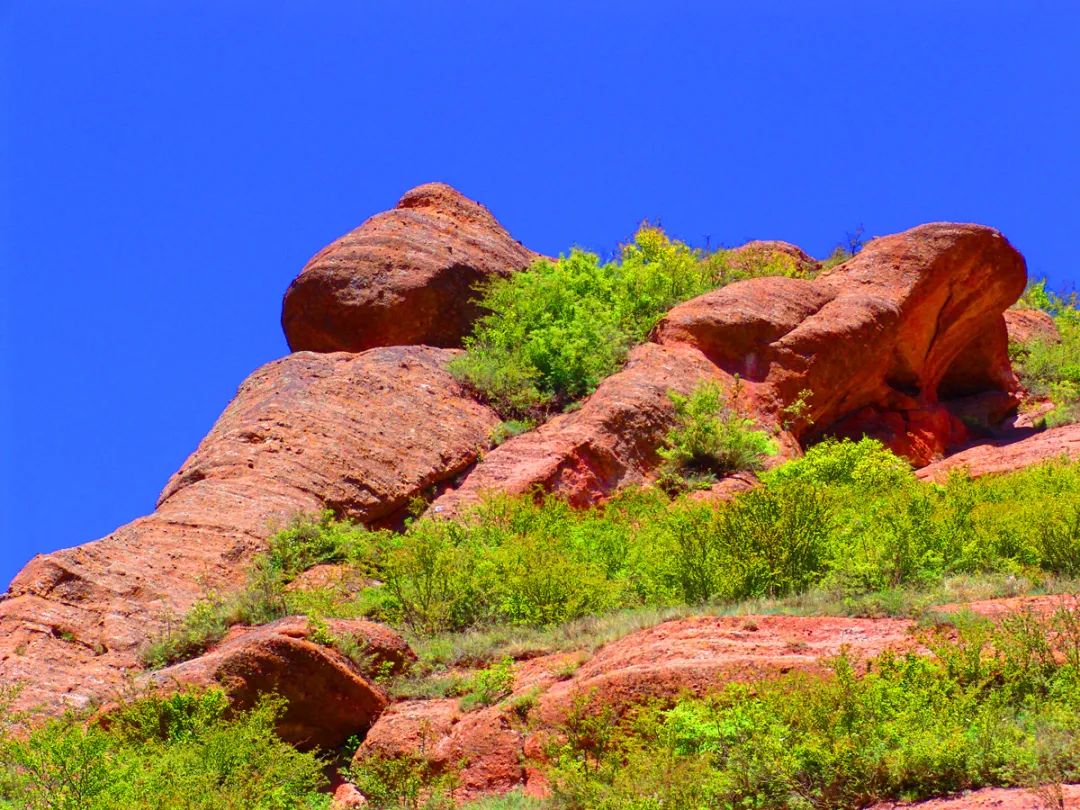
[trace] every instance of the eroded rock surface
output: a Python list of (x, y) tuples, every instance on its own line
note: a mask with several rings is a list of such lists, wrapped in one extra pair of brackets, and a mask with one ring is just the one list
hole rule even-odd
[(1014, 309), (1010, 308), (1003, 313), (1010, 342), (1023, 344), (1038, 340), (1050, 343), (1058, 343), (1062, 339), (1056, 324), (1050, 315), (1040, 310), (1026, 309)]
[(162, 627), (167, 615), (180, 616), (207, 589), (227, 590), (240, 586), (248, 562), (272, 531), (298, 513), (312, 513), (329, 506), (364, 523), (388, 517), (431, 486), (460, 472), (473, 462), (499, 418), (463, 394), (444, 368), (454, 351), (422, 347), (394, 347), (354, 355), (298, 353), (260, 368), (244, 383), (211, 432), (165, 488), (155, 513), (126, 525), (102, 540), (36, 557), (18, 574), (0, 604), (0, 682), (26, 681), (23, 702), (56, 709), (64, 705), (82, 706), (121, 685), (126, 670), (138, 667), (138, 649)]
[(667, 622), (626, 636), (601, 648), (575, 672), (567, 664), (576, 655), (562, 653), (519, 663), (515, 671), (514, 696), (535, 695), (535, 705), (526, 718), (515, 711), (511, 700), (472, 712), (462, 712), (456, 699), (410, 701), (391, 706), (371, 728), (356, 757), (375, 753), (386, 756), (423, 753), (438, 768), (448, 769), (461, 763), (459, 801), (524, 787), (533, 794), (544, 792), (543, 768), (539, 767), (550, 732), (562, 722), (577, 701), (596, 702), (619, 709), (650, 698), (674, 698), (683, 693), (703, 694), (734, 680), (751, 680), (796, 671), (824, 672), (823, 658), (834, 656), (845, 646), (856, 659), (866, 659), (888, 649), (910, 648), (909, 621), (769, 616), (740, 617), (701, 617)]
[(621, 486), (646, 483), (659, 461), (657, 450), (669, 429), (674, 426), (674, 409), (667, 392), (689, 393), (699, 382), (710, 380), (732, 383), (731, 377), (711, 363), (699, 350), (686, 346), (662, 346), (650, 343), (634, 348), (624, 369), (605, 380), (577, 411), (557, 416), (533, 431), (517, 436), (485, 455), (459, 488), (444, 493), (433, 505), (429, 514), (450, 516), (479, 501), (486, 492), (523, 494), (537, 487), (558, 494), (577, 506), (591, 505)]
[(1027, 273), (1023, 258), (996, 230), (976, 225), (934, 223), (871, 241), (860, 254), (812, 280), (778, 277), (752, 279), (727, 286), (673, 308), (656, 329), (657, 342), (694, 345), (725, 371), (745, 378), (763, 414), (776, 414), (808, 391), (806, 418), (791, 427), (799, 437), (813, 438), (828, 433), (876, 436), (920, 466), (966, 438), (965, 426), (948, 408), (950, 401), (997, 393), (993, 417), (1000, 418), (1017, 403), (1019, 387), (1009, 365), (1004, 311), (1023, 291)]
[(476, 284), (490, 277), (504, 275), (527, 266), (540, 257), (514, 240), (485, 207), (444, 184), (432, 183), (412, 189), (391, 210), (376, 215), (318, 252), (289, 287), (283, 302), (282, 327), (293, 351), (360, 351), (379, 346), (424, 344), (445, 347), (458, 347), (480, 311), (472, 302)]
[(943, 481), (953, 469), (964, 468), (974, 477), (990, 474), (1010, 472), (1057, 459), (1075, 460), (1080, 457), (1080, 424), (1071, 424), (1045, 430), (1040, 432), (1028, 431), (1004, 438), (985, 441), (968, 447), (917, 471), (917, 476), (924, 480)]

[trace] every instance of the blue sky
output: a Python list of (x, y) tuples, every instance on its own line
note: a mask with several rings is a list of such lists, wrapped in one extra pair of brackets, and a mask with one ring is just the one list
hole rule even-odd
[(313, 252), (421, 182), (443, 180), (487, 204), (516, 237), (536, 250), (556, 254), (574, 244), (608, 252), (646, 217), (691, 243), (736, 244), (751, 238), (785, 238), (820, 256), (861, 223), (872, 236), (943, 218), (997, 226), (1026, 254), (1032, 271), (1065, 286), (1074, 282), (1080, 179), (1080, 48), (1075, 47), (1080, 5), (1074, 2), (614, 2), (332, 2), (10, 0), (0, 3), (0, 260), (4, 275), (0, 317), (0, 588), (32, 554), (95, 539), (151, 509), (157, 494), (252, 370), (287, 351), (279, 326), (281, 293)]

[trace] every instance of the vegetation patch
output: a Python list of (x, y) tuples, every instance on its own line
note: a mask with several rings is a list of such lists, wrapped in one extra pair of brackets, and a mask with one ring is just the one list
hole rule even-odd
[[(206, 649), (232, 621), (276, 618), (297, 607), (317, 605), (316, 618), (368, 616), (402, 629), (417, 649), (442, 650), (442, 660), (468, 661), (468, 645), (511, 647), (523, 655), (533, 643), (547, 650), (566, 628), (625, 624), (628, 616), (677, 612), (685, 606), (733, 606), (748, 600), (780, 600), (817, 592), (843, 604), (868, 605), (867, 597), (904, 603), (904, 591), (931, 591), (952, 577), (996, 576), (1038, 584), (1053, 576), (1080, 577), (1080, 464), (1054, 462), (1007, 475), (972, 480), (957, 471), (942, 485), (917, 481), (909, 466), (873, 440), (826, 442), (810, 449), (804, 457), (761, 474), (762, 486), (724, 503), (705, 503), (685, 497), (672, 498), (657, 489), (624, 491), (602, 506), (578, 511), (557, 498), (493, 498), (461, 520), (416, 518), (403, 533), (370, 531), (327, 517), (291, 526), (272, 541), (270, 552), (255, 563), (247, 590), (224, 599), (212, 594), (149, 648), (149, 662), (168, 661)], [(334, 559), (371, 575), (373, 584), (356, 593), (321, 592), (318, 601), (284, 589), (285, 578), (294, 575), (296, 558), (312, 564)]]
[(757, 429), (754, 420), (738, 411), (734, 403), (738, 402), (739, 384), (737, 379), (735, 389), (725, 394), (718, 382), (701, 383), (688, 397), (673, 391), (668, 393), (675, 409), (676, 425), (665, 437), (664, 445), (658, 450), (661, 460), (657, 483), (671, 495), (690, 489), (708, 488), (721, 476), (740, 471), (758, 471), (762, 469), (765, 459), (776, 454), (778, 449), (775, 441), (765, 432)]
[(583, 696), (549, 749), (555, 797), (551, 806), (569, 808), (659, 807), (689, 808), (712, 807), (829, 808), (860, 807), (886, 800), (915, 800), (991, 785), (1035, 786), (1080, 778), (1080, 613), (1067, 609), (1048, 619), (1020, 613), (996, 626), (982, 620), (926, 630), (922, 638), (932, 655), (886, 653), (866, 663), (842, 655), (831, 662), (832, 677), (798, 675), (750, 684), (729, 684), (708, 697), (642, 706), (620, 717), (596, 708)]
[(660, 229), (646, 225), (623, 247), (617, 260), (603, 263), (597, 255), (576, 249), (555, 261), (541, 260), (527, 270), (486, 282), (480, 291), (480, 305), (486, 310), (465, 342), (466, 353), (451, 363), (450, 370), (511, 422), (496, 431), (501, 439), (522, 423), (542, 421), (545, 415), (568, 406), (592, 392), (603, 379), (618, 370), (632, 346), (643, 341), (662, 316), (676, 304), (733, 281), (760, 275), (796, 275), (794, 259), (785, 255), (740, 256), (724, 250), (706, 255), (666, 236)]
[(281, 700), (267, 695), (249, 712), (233, 713), (223, 692), (212, 690), (202, 693), (184, 692), (168, 697), (151, 696), (134, 699), (111, 713), (107, 725), (87, 722), (86, 718), (71, 714), (36, 724), (10, 710), (16, 693), (9, 691), (0, 698), (0, 807), (39, 810), (142, 810), (146, 808), (216, 810), (223, 808), (329, 808), (323, 762), (315, 754), (301, 753), (279, 739), (273, 727), (284, 706)]
[(1010, 353), (1014, 368), (1025, 387), (1033, 396), (1051, 400), (1054, 408), (1041, 419), (1046, 428), (1080, 421), (1080, 312), (1076, 292), (1064, 296), (1047, 289), (1044, 279), (1030, 284), (1016, 307), (1042, 310), (1052, 316), (1061, 336), (1060, 343), (1037, 339), (1024, 344), (1010, 344)]

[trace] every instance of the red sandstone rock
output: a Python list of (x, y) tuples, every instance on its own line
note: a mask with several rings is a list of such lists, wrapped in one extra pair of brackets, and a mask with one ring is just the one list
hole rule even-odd
[(764, 413), (776, 415), (807, 389), (812, 392), (807, 413), (814, 425), (804, 421), (791, 428), (801, 438), (832, 432), (876, 435), (920, 465), (965, 438), (964, 426), (947, 411), (948, 400), (988, 392), (1001, 392), (1015, 406), (1018, 386), (1008, 361), (1005, 327), (1001, 314), (1022, 292), (1026, 279), (1025, 261), (999, 233), (985, 226), (935, 223), (872, 241), (855, 257), (811, 281), (778, 277), (753, 279), (724, 287), (674, 308), (657, 327), (655, 339), (663, 345), (688, 344), (699, 348), (725, 371), (743, 376)]
[(309, 640), (310, 630), (307, 618), (290, 617), (255, 628), (247, 628), (202, 656), (152, 673), (149, 682), (165, 688), (222, 686), (237, 708), (251, 708), (262, 694), (277, 693), (288, 701), (277, 728), (279, 736), (300, 748), (335, 748), (352, 735), (364, 732), (387, 705), (387, 695), (369, 679), (377, 673), (379, 661), (387, 661), (392, 669), (400, 670), (408, 660), (416, 658), (403, 640), (389, 629), (369, 622), (332, 621), (330, 629), (337, 637), (347, 633), (364, 641), (371, 655), (371, 667), (366, 672), (336, 650)]
[(1050, 808), (1080, 808), (1080, 785), (1049, 785), (1037, 788), (988, 788), (964, 793), (958, 796), (911, 803), (883, 802), (872, 806), (869, 810), (898, 810), (910, 808), (910, 810), (1046, 810)]
[(376, 215), (314, 255), (285, 294), (281, 323), (293, 351), (360, 351), (379, 346), (423, 344), (456, 348), (478, 315), (478, 308), (471, 303), (476, 283), (526, 267), (540, 257), (515, 241), (485, 208), (444, 184), (432, 183), (407, 191), (394, 209)]
[[(751, 681), (795, 671), (824, 674), (827, 660), (845, 649), (859, 663), (887, 651), (919, 649), (908, 620), (746, 615), (719, 617), (706, 616), (666, 622), (628, 635), (599, 649), (594, 655), (562, 653), (516, 664), (514, 696), (539, 692), (537, 702), (526, 719), (516, 718), (508, 702), (464, 715), (455, 700), (410, 701), (390, 707), (373, 725), (357, 756), (372, 753), (393, 756), (423, 752), (438, 768), (463, 763), (461, 800), (523, 787), (529, 795), (544, 795), (546, 788), (542, 766), (545, 744), (578, 699), (619, 709), (656, 698), (673, 699), (684, 693), (703, 695), (733, 681)], [(1020, 598), (973, 603), (979, 612), (989, 616), (1025, 609), (1044, 611), (1063, 602), (1060, 596)], [(564, 664), (574, 657), (588, 658), (570, 677), (559, 676)], [(942, 804), (941, 808), (966, 807), (962, 804)]]
[(887, 650), (910, 647), (911, 622), (905, 620), (778, 616), (697, 617), (662, 623), (604, 646), (568, 680), (555, 684), (542, 696), (537, 715), (551, 726), (561, 721), (576, 695), (595, 695), (597, 700), (617, 708), (653, 698), (672, 698), (684, 692), (703, 694), (727, 682), (773, 676), (795, 670), (821, 672), (823, 659), (835, 656), (845, 646), (856, 659), (867, 659)]
[(1026, 309), (1011, 309), (1005, 310), (1004, 317), (1007, 328), (1009, 341), (1022, 344), (1038, 340), (1051, 343), (1058, 343), (1061, 339), (1060, 333), (1052, 317), (1048, 314), (1040, 310)]
[(659, 460), (656, 450), (674, 423), (674, 410), (667, 392), (689, 393), (700, 381), (713, 380), (731, 382), (731, 377), (715, 367), (702, 353), (690, 347), (647, 344), (634, 348), (624, 369), (605, 380), (577, 411), (557, 416), (534, 431), (514, 437), (486, 455), (458, 489), (449, 491), (436, 500), (428, 514), (451, 515), (476, 502), (487, 492), (526, 493), (537, 487), (558, 494), (577, 506), (591, 505), (621, 486), (646, 483)]
[(1080, 457), (1080, 424), (1072, 424), (1046, 430), (1042, 432), (1020, 432), (1020, 438), (1013, 436), (996, 439), (990, 439), (964, 449), (919, 470), (916, 475), (923, 480), (943, 481), (951, 470), (964, 467), (972, 476), (977, 477), (988, 474), (1009, 472), (1056, 459), (1075, 459)]
[(162, 627), (167, 614), (180, 615), (209, 588), (225, 590), (241, 586), (248, 562), (274, 528), (299, 512), (312, 513), (328, 506), (364, 522), (387, 518), (428, 488), (470, 466), (498, 419), (493, 412), (463, 395), (443, 366), (455, 352), (419, 346), (377, 349), (357, 355), (299, 353), (262, 367), (245, 382), (210, 434), (165, 488), (155, 513), (123, 527), (99, 541), (34, 558), (15, 579), (0, 604), (0, 683), (25, 680), (24, 705), (42, 703), (54, 710), (104, 697), (123, 683), (125, 671), (138, 668), (138, 649)]

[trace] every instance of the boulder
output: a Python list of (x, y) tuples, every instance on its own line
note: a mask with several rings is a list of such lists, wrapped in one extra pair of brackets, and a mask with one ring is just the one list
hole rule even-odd
[(965, 426), (949, 411), (948, 402), (993, 391), (1004, 395), (1003, 412), (1016, 407), (1019, 387), (1009, 364), (1003, 311), (1021, 294), (1027, 279), (1024, 258), (995, 230), (977, 225), (934, 223), (871, 241), (858, 255), (812, 280), (778, 277), (751, 279), (724, 287), (673, 308), (657, 327), (654, 340), (664, 345), (694, 345), (725, 371), (745, 378), (763, 416), (775, 418), (808, 390), (806, 417), (791, 427), (800, 440), (813, 440), (828, 433), (877, 436), (921, 466), (966, 438)]
[(825, 662), (845, 648), (857, 660), (865, 660), (889, 649), (909, 649), (913, 643), (909, 634), (912, 626), (909, 620), (765, 615), (761, 616), (705, 616), (665, 622), (631, 634), (602, 647), (567, 680), (556, 683), (540, 698), (536, 716), (549, 728), (560, 723), (580, 695), (617, 709), (657, 698), (672, 699), (684, 693), (702, 695), (732, 681), (750, 681), (794, 671), (825, 673)]
[(513, 239), (486, 208), (442, 183), (430, 183), (408, 191), (393, 209), (376, 215), (317, 253), (288, 288), (283, 301), (282, 326), (292, 351), (355, 352), (380, 346), (423, 344), (442, 347), (458, 347), (480, 311), (472, 301), (477, 283), (526, 267), (540, 257)]
[(1009, 308), (1004, 314), (1009, 342), (1023, 344), (1035, 341), (1054, 343), (1060, 342), (1061, 336), (1054, 319), (1047, 313), (1041, 310), (1031, 309), (1021, 309)]
[(250, 709), (264, 693), (276, 693), (287, 700), (286, 710), (278, 722), (277, 732), (285, 741), (304, 749), (318, 748), (331, 749), (343, 744), (351, 735), (364, 733), (387, 706), (388, 696), (371, 679), (380, 672), (379, 661), (387, 662), (389, 669), (399, 671), (415, 656), (397, 633), (369, 622), (334, 622), (330, 632), (339, 637), (345, 634), (364, 643), (370, 654), (369, 666), (362, 668), (332, 647), (311, 641), (311, 627), (304, 617), (290, 617), (258, 627), (240, 629), (211, 652), (150, 674), (149, 683), (164, 690), (221, 686), (237, 709)]
[(251, 557), (264, 546), (266, 537), (298, 513), (316, 513), (328, 507), (364, 523), (389, 518), (429, 488), (472, 465), (498, 418), (493, 412), (463, 395), (444, 367), (455, 351), (421, 347), (394, 347), (354, 355), (299, 353), (266, 365), (249, 377), (211, 432), (166, 487), (153, 514), (130, 523), (102, 540), (36, 557), (16, 577), (0, 602), (0, 683), (26, 681), (21, 703), (59, 710), (66, 706), (81, 707), (123, 685), (125, 671), (139, 668), (139, 648), (170, 619), (184, 613), (207, 589), (228, 590), (241, 586)]

